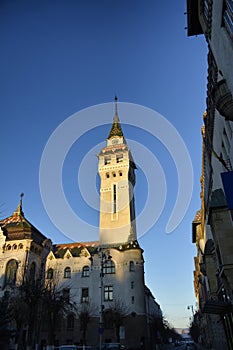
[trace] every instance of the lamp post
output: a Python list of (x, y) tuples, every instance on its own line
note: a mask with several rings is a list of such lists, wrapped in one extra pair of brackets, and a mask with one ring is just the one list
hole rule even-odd
[(103, 336), (103, 330), (104, 332), (103, 325), (103, 311), (104, 307), (103, 302), (103, 286), (104, 268), (104, 263), (108, 260), (112, 258), (110, 255), (109, 251), (104, 251), (101, 247), (100, 249), (100, 254), (99, 252), (100, 262), (100, 310), (99, 329), (99, 350), (102, 350)]
[(194, 312), (193, 305), (188, 305), (187, 308), (189, 311), (191, 308), (192, 313), (192, 317), (193, 316), (192, 318), (190, 317), (189, 316), (190, 323), (192, 319), (193, 317), (193, 319), (194, 322)]
[(191, 308), (192, 314), (194, 317), (194, 312), (193, 305), (188, 305), (187, 308), (189, 311)]
[(101, 263), (100, 270), (100, 312), (99, 329), (99, 350), (102, 350), (102, 345), (103, 327), (103, 276), (104, 278), (103, 270), (104, 258), (104, 254), (102, 250), (101, 249), (100, 256), (100, 265)]

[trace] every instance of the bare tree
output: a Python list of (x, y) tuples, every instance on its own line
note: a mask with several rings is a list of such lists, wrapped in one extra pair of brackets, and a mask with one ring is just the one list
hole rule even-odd
[(26, 277), (25, 277), (19, 285), (13, 288), (10, 293), (9, 303), (12, 311), (12, 317), (15, 323), (16, 327), (16, 341), (18, 345), (18, 350), (25, 349), (26, 341), (29, 348), (34, 346), (37, 342), (39, 335), (39, 326), (40, 314), (42, 302), (42, 298), (44, 291), (44, 287), (42, 282), (40, 281), (35, 282)]
[(86, 342), (86, 336), (88, 324), (93, 313), (95, 312), (96, 308), (90, 301), (89, 302), (81, 303), (77, 308), (77, 312), (80, 323), (80, 330), (82, 333), (82, 339), (83, 345), (87, 345)]
[(12, 318), (12, 314), (11, 310), (9, 306), (9, 294), (5, 292), (3, 296), (0, 300), (0, 348), (4, 350), (4, 349), (8, 349), (9, 343), (9, 341), (11, 337), (10, 325)]
[(52, 279), (41, 280), (35, 281), (30, 279), (30, 277), (24, 277), (20, 283), (11, 290), (9, 300), (10, 309), (12, 310), (12, 319), (14, 320), (16, 327), (16, 341), (18, 345), (18, 350), (24, 350), (26, 347), (26, 343), (28, 348), (34, 348), (38, 343), (40, 338), (42, 321), (47, 324), (48, 334), (48, 345), (54, 345), (56, 325), (58, 320), (68, 314), (75, 307), (67, 293), (68, 288), (65, 289), (61, 287), (55, 273)]
[(120, 328), (123, 324), (123, 319), (128, 315), (129, 311), (129, 310), (125, 303), (120, 299), (116, 299), (113, 303), (113, 305), (108, 309), (108, 313), (109, 311), (111, 321), (115, 330), (115, 333), (118, 344), (120, 341)]
[(44, 292), (42, 298), (42, 303), (43, 307), (42, 308), (44, 317), (47, 319), (48, 329), (48, 343), (51, 347), (54, 343), (56, 336), (56, 328), (59, 323), (59, 321), (73, 311), (76, 311), (76, 306), (72, 299), (70, 295), (70, 290), (69, 285), (61, 285), (58, 280), (57, 275), (58, 274), (54, 274), (53, 278), (46, 280), (44, 288)]

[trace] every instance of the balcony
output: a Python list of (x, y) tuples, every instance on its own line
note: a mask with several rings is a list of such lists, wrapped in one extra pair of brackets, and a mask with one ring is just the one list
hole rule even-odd
[(202, 312), (204, 313), (211, 314), (225, 315), (233, 312), (233, 307), (231, 303), (218, 300), (207, 300), (204, 304), (202, 308)]
[(224, 116), (226, 120), (228, 120), (233, 121), (233, 100), (231, 92), (228, 87), (225, 79), (220, 80), (222, 81), (217, 82), (212, 92), (212, 95), (215, 105), (216, 108), (222, 116)]

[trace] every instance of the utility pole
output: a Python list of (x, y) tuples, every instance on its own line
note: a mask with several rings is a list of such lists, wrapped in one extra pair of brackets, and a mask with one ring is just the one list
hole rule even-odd
[(99, 329), (99, 350), (102, 350), (102, 346), (103, 330), (103, 279), (104, 275), (103, 270), (104, 258), (104, 254), (102, 250), (101, 249), (100, 256), (100, 262), (101, 266), (100, 271), (100, 312)]
[(100, 261), (100, 311), (99, 330), (99, 350), (102, 350), (103, 340), (104, 325), (103, 318), (103, 311), (104, 307), (103, 302), (103, 287), (104, 269), (104, 263), (108, 260), (112, 258), (109, 251), (104, 251), (103, 248), (100, 248), (100, 255), (99, 253)]

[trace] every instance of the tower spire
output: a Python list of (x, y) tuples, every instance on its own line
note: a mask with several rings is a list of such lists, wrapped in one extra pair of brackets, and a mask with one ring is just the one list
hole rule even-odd
[(118, 115), (118, 107), (117, 103), (118, 99), (116, 95), (115, 94), (115, 99), (114, 97), (115, 103), (115, 113), (111, 130), (110, 131), (108, 138), (109, 139), (116, 136), (123, 137), (123, 133), (121, 128), (120, 121)]

